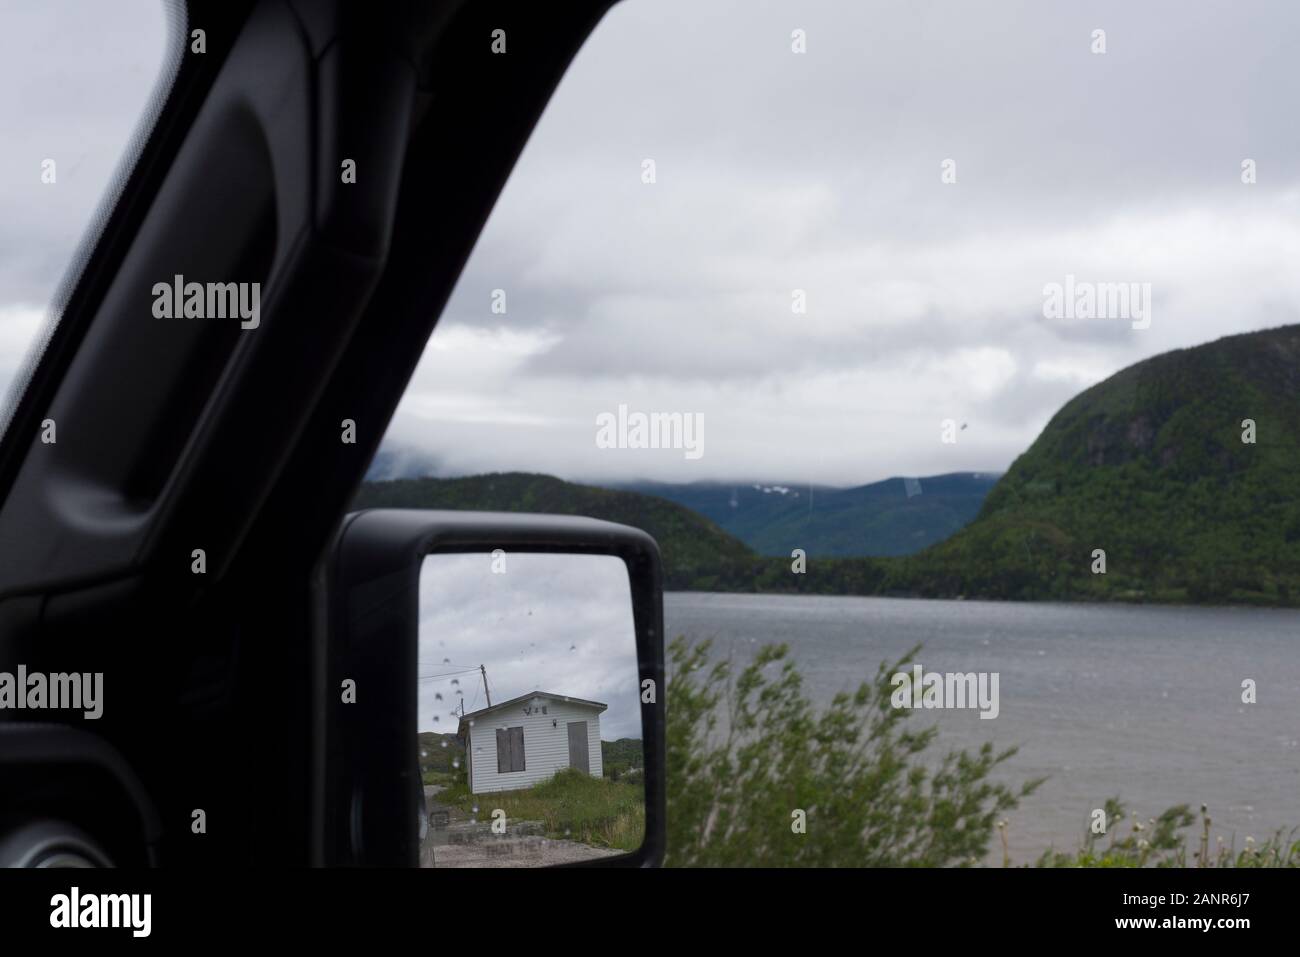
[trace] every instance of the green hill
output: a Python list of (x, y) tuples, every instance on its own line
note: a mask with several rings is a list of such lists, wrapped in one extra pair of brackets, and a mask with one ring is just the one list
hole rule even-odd
[(625, 777), (633, 777), (644, 772), (644, 747), (642, 739), (620, 738), (613, 741), (601, 740), (603, 775), (616, 781)]
[(417, 745), (419, 749), (419, 767), (424, 783), (449, 784), (464, 772), (464, 748), (454, 734), (446, 734), (435, 732), (417, 732)]
[(457, 509), (577, 515), (611, 521), (643, 529), (656, 539), (663, 559), (666, 589), (731, 589), (750, 572), (755, 557), (749, 548), (705, 518), (674, 502), (626, 491), (616, 491), (566, 482), (550, 476), (524, 473), (499, 473), (451, 479), (424, 478), (362, 483), (353, 507)]
[[(1028, 599), (1100, 599), (1297, 604), (1300, 592), (1300, 326), (1292, 325), (1162, 354), (1128, 368), (1080, 394), (1064, 406), (986, 498), (977, 520), (945, 542), (900, 563), (891, 573), (892, 586), (910, 593)], [(1093, 574), (1093, 549), (1105, 550), (1106, 574)], [(1255, 444), (1242, 442), (1245, 419), (1255, 421)]]
[[(453, 479), (417, 479), (364, 483), (354, 505), (542, 512), (592, 516), (642, 528), (655, 537), (663, 554), (667, 589), (1043, 600), (1103, 600), (1300, 605), (1300, 326), (1292, 325), (1165, 353), (1123, 370), (1069, 401), (985, 497), (976, 519), (949, 538), (910, 556), (844, 557), (808, 545), (795, 527), (789, 503), (777, 506), (771, 536), (763, 548), (786, 557), (762, 557), (701, 514), (658, 496), (578, 485), (543, 475), (512, 473)], [(789, 550), (798, 547), (807, 551), (807, 574), (792, 574)], [(1254, 421), (1255, 442), (1243, 442), (1243, 419)], [(700, 507), (716, 507), (717, 489), (705, 489)], [(1093, 573), (1097, 549), (1105, 551), (1105, 574)]]

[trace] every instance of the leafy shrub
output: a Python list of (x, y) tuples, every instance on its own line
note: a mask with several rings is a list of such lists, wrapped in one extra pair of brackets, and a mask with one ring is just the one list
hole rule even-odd
[[(764, 645), (751, 663), (736, 673), (730, 660), (710, 662), (711, 642), (690, 643), (680, 636), (670, 644), (667, 725), (667, 866), (965, 866), (984, 862), (995, 829), (1002, 838), (1004, 865), (1010, 865), (1006, 821), (998, 818), (1036, 790), (1043, 779), (1030, 780), (1015, 790), (988, 778), (1015, 750), (996, 751), (987, 743), (976, 752), (949, 752), (939, 759), (929, 752), (938, 732), (933, 727), (914, 732), (903, 725), (911, 711), (892, 708), (890, 676), (908, 669), (920, 648), (915, 648), (893, 665), (884, 664), (852, 694), (840, 693), (819, 713), (813, 710), (785, 645)], [(1242, 849), (1220, 837), (1211, 842), (1212, 819), (1202, 805), (1200, 840), (1189, 849), (1186, 831), (1197, 819), (1185, 804), (1143, 821), (1128, 815), (1118, 797), (1105, 802), (1107, 835), (1086, 834), (1075, 852), (1047, 851), (1036, 861), (1037, 867), (1300, 867), (1300, 840), (1280, 832), (1259, 844), (1248, 836)], [(794, 812), (804, 811), (807, 831), (796, 834)]]
[[(731, 661), (709, 662), (711, 643), (690, 644), (680, 637), (671, 642), (667, 721), (668, 866), (936, 866), (976, 864), (985, 856), (996, 816), (1013, 808), (1042, 782), (1033, 780), (1016, 789), (989, 780), (990, 773), (1015, 753), (1015, 748), (996, 753), (988, 743), (974, 753), (959, 751), (925, 762), (938, 730), (911, 730), (904, 726), (910, 711), (890, 706), (890, 675), (909, 667), (919, 647), (893, 665), (882, 664), (873, 681), (862, 683), (855, 693), (838, 693), (823, 711), (815, 713), (802, 689), (802, 679), (783, 644), (763, 646), (753, 661), (734, 675)], [(795, 833), (795, 814), (806, 815), (806, 833)]]

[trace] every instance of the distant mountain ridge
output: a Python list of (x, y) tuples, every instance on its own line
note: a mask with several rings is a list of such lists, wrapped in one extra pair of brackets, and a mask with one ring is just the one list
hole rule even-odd
[(698, 512), (764, 556), (788, 556), (795, 546), (819, 557), (895, 556), (912, 554), (943, 540), (974, 520), (1000, 475), (988, 473), (954, 473), (916, 478), (897, 477), (853, 488), (755, 483), (702, 483), (680, 484), (641, 482), (613, 487), (668, 499)]
[[(794, 485), (770, 492), (719, 485), (599, 489), (544, 476), (513, 473), (456, 479), (425, 479), (365, 483), (355, 505), (549, 512), (589, 515), (643, 528), (660, 542), (668, 589), (1031, 600), (1104, 600), (1300, 606), (1300, 325), (1291, 325), (1165, 353), (1128, 367), (1070, 400), (984, 497), (976, 517), (945, 540), (912, 554), (844, 558), (809, 546), (816, 530)], [(906, 499), (908, 481), (896, 479), (831, 494), (827, 512), (849, 522), (870, 514), (888, 516), (948, 491), (958, 498), (983, 476), (964, 473), (921, 480), (920, 494)], [(707, 514), (732, 522), (770, 520), (772, 527), (747, 526), (744, 533), (782, 557), (760, 555)], [(805, 549), (806, 570), (797, 573), (789, 549)], [(656, 489), (688, 501), (705, 514), (649, 492)], [(888, 506), (871, 514), (877, 500)]]
[[(665, 483), (661, 482), (603, 483), (573, 487), (598, 488), (642, 494), (677, 503), (706, 518), (762, 556), (788, 556), (794, 547), (821, 557), (893, 556), (913, 554), (945, 539), (974, 519), (1000, 474), (964, 472), (914, 478), (896, 477), (852, 488), (819, 485), (742, 482)], [(435, 458), (409, 449), (381, 449), (367, 473), (367, 483), (437, 478)]]
[[(679, 485), (644, 483), (638, 488), (604, 488), (567, 482), (551, 476), (526, 473), (495, 473), (447, 479), (431, 477), (364, 482), (353, 506), (519, 511), (590, 516), (642, 528), (655, 537), (663, 554), (667, 587), (675, 589), (752, 589), (754, 580), (771, 578), (770, 559), (783, 555), (787, 566), (794, 548), (819, 561), (872, 548), (915, 549), (939, 536), (951, 533), (973, 518), (995, 479), (986, 473), (962, 473), (918, 479), (892, 479), (852, 489), (813, 487), (811, 508), (805, 507), (809, 490), (782, 486), (738, 486), (709, 483)], [(712, 519), (717, 514), (733, 524), (728, 530)], [(768, 550), (765, 558), (754, 545)]]

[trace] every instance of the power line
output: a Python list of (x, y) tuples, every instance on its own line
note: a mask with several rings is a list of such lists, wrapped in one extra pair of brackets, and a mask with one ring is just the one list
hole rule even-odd
[(421, 680), (427, 680), (452, 677), (472, 673), (478, 669), (467, 669), (463, 671), (457, 671), (416, 676)]
[(440, 678), (450, 677), (467, 673), (479, 671), (479, 668), (468, 668), (455, 671), (428, 675), (421, 675), (417, 676), (418, 680), (428, 680)]
[(454, 663), (447, 660), (440, 663), (436, 663), (436, 666), (440, 667), (445, 665), (452, 669), (461, 670), (477, 670), (479, 666), (478, 665), (470, 666), (465, 666)]

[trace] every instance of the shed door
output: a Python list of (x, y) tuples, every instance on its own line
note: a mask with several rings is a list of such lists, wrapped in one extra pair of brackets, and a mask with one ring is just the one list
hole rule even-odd
[(569, 766), (580, 770), (585, 773), (589, 773), (589, 748), (587, 722), (568, 722)]

